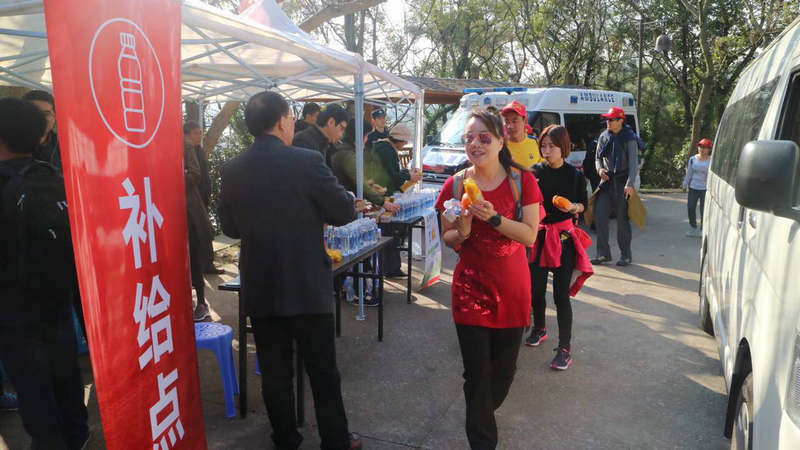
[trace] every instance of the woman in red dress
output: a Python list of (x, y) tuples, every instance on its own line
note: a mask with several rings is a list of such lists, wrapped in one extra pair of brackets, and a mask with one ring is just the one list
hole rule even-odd
[[(531, 287), (525, 247), (534, 245), (542, 197), (534, 176), (513, 163), (508, 149), (504, 144), (502, 119), (486, 111), (475, 111), (467, 123), (465, 138), (467, 157), (473, 166), (446, 181), (437, 202), (437, 209), (444, 211), (444, 202), (453, 197), (455, 180), (474, 179), (485, 199), (474, 204), (452, 223), (442, 220), (444, 243), (459, 252), (459, 260), (454, 273), (452, 291), (452, 308), (464, 366), (466, 413), (466, 434), (472, 449), (495, 449), (498, 441), (494, 412), (503, 402), (511, 385), (516, 369), (516, 363), (524, 328), (530, 324), (531, 302)], [(518, 198), (521, 205), (521, 220), (517, 219)], [(521, 190), (517, 184), (512, 175), (521, 180)]]

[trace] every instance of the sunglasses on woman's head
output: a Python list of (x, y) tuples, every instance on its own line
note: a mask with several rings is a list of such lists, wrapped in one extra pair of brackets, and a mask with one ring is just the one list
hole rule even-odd
[(473, 142), (477, 138), (481, 144), (487, 145), (491, 143), (493, 136), (488, 132), (481, 132), (476, 134), (472, 133), (467, 133), (463, 135), (463, 141), (468, 144)]

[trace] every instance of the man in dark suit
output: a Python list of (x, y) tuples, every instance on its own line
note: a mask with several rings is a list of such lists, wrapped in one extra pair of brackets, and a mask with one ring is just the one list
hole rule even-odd
[(241, 291), (253, 328), (262, 377), (262, 394), (273, 430), (272, 438), (278, 449), (297, 449), (303, 439), (297, 430), (292, 381), (292, 340), (296, 340), (310, 378), (323, 449), (361, 448), (359, 436), (349, 433), (342, 397), (334, 343), (333, 290), (330, 258), (326, 254), (323, 243), (323, 224), (343, 225), (355, 219), (354, 200), (337, 181), (318, 151), (289, 147), (295, 131), (293, 115), (286, 100), (275, 92), (263, 92), (252, 97), (246, 106), (245, 121), (255, 141), (248, 151), (228, 162), (222, 170), (222, 188), (219, 216), (223, 232), (242, 241), (240, 259)]

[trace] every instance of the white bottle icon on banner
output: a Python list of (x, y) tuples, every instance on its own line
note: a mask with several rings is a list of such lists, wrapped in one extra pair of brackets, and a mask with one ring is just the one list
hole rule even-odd
[(144, 132), (146, 128), (141, 65), (136, 52), (136, 40), (133, 34), (123, 32), (119, 34), (120, 38), (121, 48), (118, 60), (118, 72), (120, 83), (125, 129), (130, 132)]

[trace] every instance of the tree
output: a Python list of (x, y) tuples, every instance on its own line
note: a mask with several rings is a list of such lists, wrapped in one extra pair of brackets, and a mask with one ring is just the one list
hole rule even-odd
[[(299, 27), (304, 31), (311, 32), (329, 21), (340, 16), (355, 13), (382, 3), (387, 0), (353, 0), (322, 6), (309, 16), (303, 20)], [(204, 150), (207, 157), (212, 153), (224, 131), (230, 122), (235, 111), (241, 107), (241, 102), (226, 102), (214, 118), (204, 138)], [(238, 3), (232, 0), (210, 0), (209, 3), (224, 9), (235, 10)], [(362, 37), (361, 41), (363, 46), (363, 27), (364, 21), (362, 16), (361, 24), (362, 28)], [(187, 112), (191, 108), (187, 105)]]

